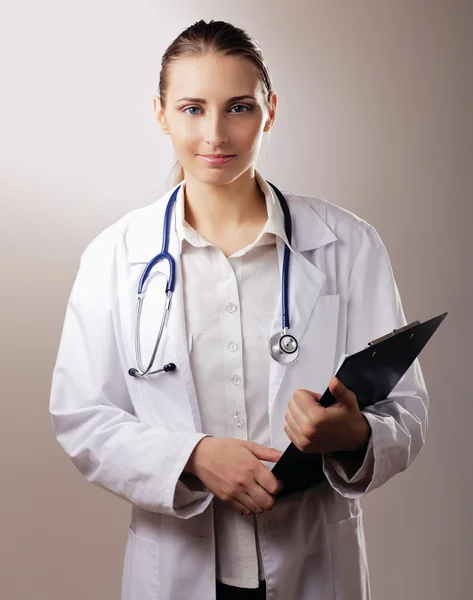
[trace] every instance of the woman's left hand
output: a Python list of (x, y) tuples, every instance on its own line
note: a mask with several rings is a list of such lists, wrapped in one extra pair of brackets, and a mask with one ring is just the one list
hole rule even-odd
[(300, 451), (307, 453), (328, 453), (338, 451), (354, 451), (361, 450), (368, 443), (371, 433), (371, 428), (367, 420), (359, 408), (356, 395), (334, 376), (329, 383), (329, 390), (336, 399), (335, 403), (327, 409), (319, 404), (320, 394), (301, 389), (296, 390), (288, 405), (288, 410), (285, 415), (286, 421), (284, 429), (289, 438)]

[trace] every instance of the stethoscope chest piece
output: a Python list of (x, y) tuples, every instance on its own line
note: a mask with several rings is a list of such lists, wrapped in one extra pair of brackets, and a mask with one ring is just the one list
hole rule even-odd
[(271, 357), (279, 363), (282, 364), (289, 364), (295, 361), (299, 355), (299, 345), (295, 337), (287, 333), (281, 332), (276, 332), (270, 339), (268, 344)]

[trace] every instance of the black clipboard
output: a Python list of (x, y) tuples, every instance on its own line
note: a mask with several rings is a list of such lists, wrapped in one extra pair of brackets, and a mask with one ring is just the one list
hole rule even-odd
[[(346, 357), (335, 375), (344, 385), (355, 393), (361, 410), (379, 401), (386, 399), (430, 339), (448, 313), (446, 312), (424, 322), (416, 321), (372, 341), (362, 350)], [(272, 470), (277, 479), (283, 482), (283, 490), (275, 497), (280, 498), (325, 480), (325, 475), (322, 468), (322, 455), (303, 453), (291, 442)], [(325, 408), (336, 402), (328, 387), (319, 401)]]

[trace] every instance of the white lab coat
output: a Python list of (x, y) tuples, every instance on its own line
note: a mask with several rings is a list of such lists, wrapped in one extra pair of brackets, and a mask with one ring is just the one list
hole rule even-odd
[[(189, 345), (185, 330), (178, 242), (174, 227), (171, 231), (170, 251), (176, 259), (176, 286), (169, 319), (156, 359), (156, 366), (175, 361), (179, 371), (143, 379), (129, 377), (128, 369), (135, 366), (134, 343), (135, 306), (138, 282), (146, 263), (161, 250), (164, 211), (170, 192), (153, 204), (133, 211), (102, 232), (86, 249), (70, 296), (52, 386), (50, 409), (57, 439), (85, 478), (133, 504), (123, 575), (122, 600), (215, 600), (215, 554), (211, 492), (203, 495), (188, 489), (189, 503), (175, 510), (172, 503), (177, 486), (187, 491), (179, 477), (196, 443), (202, 438), (198, 406), (189, 360)], [(374, 228), (350, 212), (324, 200), (285, 193), (292, 215), (294, 252), (291, 256), (289, 295), (291, 327), (301, 346), (298, 361), (285, 367), (271, 360), (268, 405), (272, 446), (282, 450), (290, 443), (283, 429), (287, 404), (294, 390), (302, 387), (322, 394), (343, 355), (363, 349), (369, 341), (406, 324), (387, 252)], [(278, 501), (272, 511), (256, 516), (266, 579), (268, 600), (365, 600), (370, 597), (366, 553), (360, 498), (409, 466), (424, 444), (427, 421), (428, 397), (420, 366), (417, 359), (386, 401), (364, 410), (372, 430), (372, 467), (366, 459), (356, 478), (349, 479), (330, 457), (323, 457), (326, 482)], [(142, 333), (145, 360), (154, 345), (156, 324), (143, 314)], [(281, 307), (279, 302), (268, 338), (280, 329)], [(278, 238), (280, 265), (285, 245)]]

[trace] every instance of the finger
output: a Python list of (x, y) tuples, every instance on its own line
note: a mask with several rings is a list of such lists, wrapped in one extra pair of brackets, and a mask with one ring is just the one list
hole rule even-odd
[(308, 395), (312, 400), (319, 401), (322, 396), (322, 394), (308, 390), (303, 388), (298, 388), (300, 389), (297, 389), (294, 395), (299, 395), (299, 393), (303, 393), (304, 395)]
[(285, 428), (284, 428), (290, 440), (301, 450), (310, 442), (309, 438), (303, 434), (301, 428), (297, 422), (293, 418), (289, 413), (286, 419), (287, 422)]
[(284, 430), (286, 434), (290, 440), (300, 451), (304, 451), (304, 447), (301, 443), (300, 438), (292, 431), (287, 423), (284, 426)]
[(256, 458), (266, 461), (271, 462), (277, 462), (281, 456), (282, 452), (276, 449), (263, 446), (254, 442), (242, 440), (242, 444), (252, 452)]
[(288, 414), (292, 415), (293, 419), (298, 423), (308, 422), (309, 420), (305, 410), (302, 408), (301, 403), (302, 403), (301, 398), (293, 396), (288, 404)]
[[(285, 416), (286, 417), (286, 421), (293, 434), (297, 437), (301, 436), (302, 434), (301, 427), (299, 419), (299, 415), (295, 418), (294, 413), (289, 410), (288, 410)], [(308, 422), (305, 420), (304, 418), (304, 422)]]
[(282, 483), (274, 476), (270, 470), (261, 465), (262, 469), (258, 470), (255, 474), (255, 480), (266, 492), (272, 496), (276, 495), (282, 487)]
[(284, 426), (284, 431), (290, 440), (294, 445), (300, 449), (298, 441), (295, 435), (292, 431), (287, 423)]
[(252, 514), (251, 510), (246, 506), (237, 500), (234, 500), (228, 503), (242, 515), (248, 516)]
[(319, 402), (321, 396), (318, 393), (319, 399), (315, 398), (313, 394), (304, 390), (296, 390), (287, 407), (293, 412), (293, 415), (300, 424), (307, 422), (311, 422), (315, 419), (317, 419), (319, 415), (324, 414), (326, 409)]
[(270, 510), (274, 507), (275, 501), (274, 496), (270, 494), (261, 486), (255, 481), (255, 487), (250, 490), (250, 494), (254, 502), (260, 507), (261, 507), (262, 511)]
[(334, 397), (340, 402), (346, 404), (353, 405), (357, 403), (356, 395), (343, 384), (337, 377), (333, 377), (329, 383), (329, 390)]
[(238, 497), (238, 499), (241, 503), (254, 514), (261, 514), (264, 510), (255, 500), (249, 493), (245, 492)]

